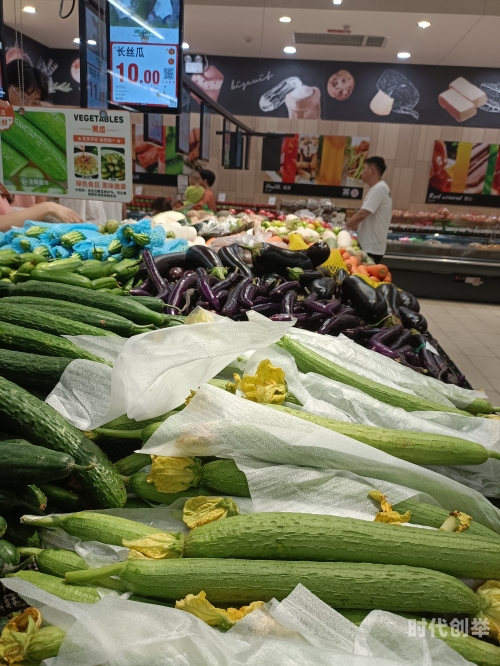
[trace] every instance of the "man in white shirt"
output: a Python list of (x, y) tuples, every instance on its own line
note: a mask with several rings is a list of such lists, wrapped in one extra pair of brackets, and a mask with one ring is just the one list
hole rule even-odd
[(389, 187), (382, 177), (386, 169), (386, 164), (383, 158), (374, 156), (367, 159), (362, 174), (362, 179), (370, 188), (363, 202), (362, 206), (349, 221), (346, 225), (347, 230), (357, 230), (359, 243), (361, 247), (376, 263), (380, 263), (385, 253), (387, 242), (387, 236), (392, 218), (392, 200)]

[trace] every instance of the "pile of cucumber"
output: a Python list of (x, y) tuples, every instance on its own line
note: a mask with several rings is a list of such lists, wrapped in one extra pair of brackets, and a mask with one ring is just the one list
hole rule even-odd
[(81, 260), (78, 255), (64, 259), (49, 260), (43, 247), (37, 247), (34, 251), (17, 254), (13, 249), (0, 249), (0, 289), (6, 290), (8, 285), (21, 283), (30, 280), (75, 286), (116, 295), (126, 295), (134, 284), (134, 279), (139, 270), (140, 261), (136, 259), (126, 258), (119, 261), (112, 257), (105, 261), (100, 261), (96, 259)]
[[(164, 303), (158, 299), (147, 299), (147, 305), (134, 298), (63, 283), (28, 279), (18, 284), (2, 282), (9, 289), (0, 289), (0, 465), (0, 515), (7, 516), (11, 525), (18, 525), (21, 513), (38, 513), (76, 510), (83, 507), (104, 508), (122, 507), (126, 501), (126, 491), (121, 477), (98, 445), (70, 424), (44, 400), (54, 388), (72, 359), (84, 359), (111, 365), (108, 361), (79, 347), (65, 337), (79, 335), (131, 337), (168, 324), (168, 319), (161, 312)], [(12, 540), (17, 543), (31, 539), (32, 535), (14, 535)], [(52, 274), (61, 277), (67, 273), (56, 270)], [(87, 276), (75, 274), (74, 278), (90, 280)]]

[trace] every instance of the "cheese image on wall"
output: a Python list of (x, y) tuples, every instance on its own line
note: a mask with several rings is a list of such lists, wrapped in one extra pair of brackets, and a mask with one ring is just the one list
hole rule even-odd
[(471, 83), (463, 77), (460, 77), (449, 84), (449, 89), (439, 95), (438, 101), (441, 106), (448, 111), (457, 122), (463, 122), (475, 116), (478, 108), (482, 106), (488, 102), (487, 94), (479, 88)]

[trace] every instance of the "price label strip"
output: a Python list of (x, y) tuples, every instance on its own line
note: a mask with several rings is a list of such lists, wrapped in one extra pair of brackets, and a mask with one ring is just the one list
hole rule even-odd
[(119, 43), (111, 43), (112, 65), (111, 102), (118, 104), (125, 104), (133, 98), (146, 106), (177, 106), (177, 69), (178, 49), (176, 45), (143, 44)]

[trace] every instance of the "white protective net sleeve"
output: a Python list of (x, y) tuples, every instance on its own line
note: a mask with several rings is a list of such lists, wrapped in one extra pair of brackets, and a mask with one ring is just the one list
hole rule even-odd
[(197, 393), (184, 410), (168, 419), (153, 435), (142, 450), (143, 453), (171, 456), (212, 456), (227, 457), (235, 453), (266, 462), (351, 471), (361, 476), (388, 481), (430, 495), (444, 508), (453, 512), (457, 506), (480, 522), (500, 533), (500, 512), (478, 493), (452, 480), (429, 470), (404, 461), (340, 434), (295, 417), (243, 399), (206, 384)]
[(470, 664), (450, 647), (426, 631), (420, 635), (410, 630), (409, 621), (387, 612), (373, 611), (358, 628), (339, 613), (325, 604), (301, 584), (280, 602), (273, 600), (248, 615), (224, 635), (189, 613), (171, 608), (119, 598), (106, 597), (93, 605), (64, 601), (21, 579), (12, 578), (1, 580), (10, 589), (16, 592), (28, 603), (38, 608), (46, 622), (59, 626), (67, 632), (57, 657), (48, 660), (44, 666), (162, 666), (292, 666), (466, 666)]

